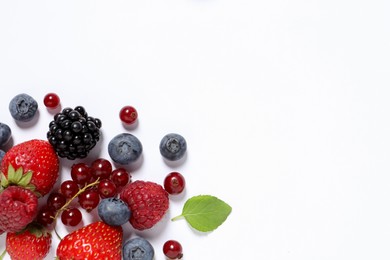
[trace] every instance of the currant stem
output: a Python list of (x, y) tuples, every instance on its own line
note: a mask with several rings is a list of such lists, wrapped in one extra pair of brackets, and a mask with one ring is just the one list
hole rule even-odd
[(7, 249), (5, 249), (0, 256), (0, 260), (3, 260), (4, 256), (5, 256), (7, 251), (5, 250)]
[[(63, 211), (67, 209), (67, 208), (74, 199), (75, 199), (82, 193), (89, 188), (99, 184), (100, 181), (99, 178), (97, 180), (87, 185), (82, 188), (71, 198), (58, 210), (53, 218), (54, 220), (54, 230), (57, 236), (61, 241), (62, 239), (59, 235), (55, 227), (56, 225), (56, 221), (58, 217)], [(1, 260), (1, 257), (0, 259)]]

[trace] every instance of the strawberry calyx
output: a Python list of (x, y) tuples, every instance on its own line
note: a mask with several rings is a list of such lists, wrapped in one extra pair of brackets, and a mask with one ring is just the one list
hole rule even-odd
[(41, 225), (37, 223), (33, 222), (29, 224), (25, 227), (25, 228), (15, 233), (18, 234), (22, 234), (26, 232), (27, 231), (35, 236), (36, 238), (45, 237), (49, 235), (50, 235), (50, 231), (49, 233), (48, 230)]
[(15, 168), (11, 165), (13, 164), (9, 164), (7, 172), (7, 178), (1, 171), (0, 180), (0, 184), (2, 189), (4, 189), (11, 185), (20, 186), (24, 188), (28, 189), (34, 192), (37, 196), (41, 196), (40, 195), (36, 190), (36, 189), (35, 185), (31, 183), (32, 175), (33, 177), (33, 172), (31, 171), (24, 172), (23, 167), (20, 167), (15, 170)]

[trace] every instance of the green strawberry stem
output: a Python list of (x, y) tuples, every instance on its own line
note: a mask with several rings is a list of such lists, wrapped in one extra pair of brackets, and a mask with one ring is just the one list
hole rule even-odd
[[(60, 239), (58, 240), (62, 240), (62, 239), (59, 235), (55, 227), (56, 225), (56, 221), (58, 217), (63, 211), (67, 209), (67, 208), (74, 199), (75, 199), (82, 193), (89, 188), (99, 184), (100, 181), (99, 178), (97, 180), (87, 185), (82, 188), (71, 198), (58, 210), (53, 218), (54, 220), (54, 231), (57, 236)], [(1, 260), (1, 257), (0, 259)]]
[(6, 254), (6, 249), (5, 249), (0, 256), (0, 260), (4, 260), (3, 259)]

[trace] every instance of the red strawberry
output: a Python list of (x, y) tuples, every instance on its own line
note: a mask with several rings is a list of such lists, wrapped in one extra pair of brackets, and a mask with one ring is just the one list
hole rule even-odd
[(127, 203), (132, 213), (131, 212), (130, 222), (135, 229), (141, 230), (148, 229), (152, 227), (159, 221), (160, 221), (168, 209), (169, 207), (169, 201), (168, 194), (161, 185), (153, 182), (137, 180), (137, 181), (130, 183), (125, 186), (120, 194), (120, 198)]
[(7, 233), (6, 240), (6, 250), (10, 256), (14, 260), (25, 260), (29, 259), (40, 260), (45, 258), (48, 253), (50, 249), (52, 239), (51, 238), (51, 234), (41, 227), (33, 225), (29, 225), (26, 229), (20, 232), (14, 233)]
[(111, 226), (100, 221), (98, 221), (83, 227), (67, 235), (61, 240), (57, 248), (57, 256), (59, 260), (80, 259), (118, 260), (121, 260), (122, 250), (123, 231), (121, 226)]
[(9, 232), (16, 232), (21, 230), (33, 221), (38, 211), (38, 199), (36, 195), (30, 190), (21, 187), (15, 186), (8, 186), (0, 195), (0, 203), (1, 207), (0, 216), (0, 229)]
[(1, 182), (1, 186), (6, 187), (12, 185), (22, 186), (33, 190), (41, 196), (43, 196), (51, 191), (59, 175), (59, 159), (50, 143), (48, 141), (35, 139), (33, 140), (27, 141), (14, 146), (6, 153), (2, 160), (0, 169), (2, 173)]

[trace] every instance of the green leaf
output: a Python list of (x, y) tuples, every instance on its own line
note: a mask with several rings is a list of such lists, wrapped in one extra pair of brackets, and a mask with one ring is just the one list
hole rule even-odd
[(198, 195), (200, 196), (195, 196), (187, 200), (183, 207), (182, 214), (178, 216), (173, 218), (172, 221), (179, 219), (184, 217), (189, 224), (195, 229), (202, 232), (207, 232), (215, 230), (218, 227), (225, 221), (231, 212), (232, 208), (228, 204), (214, 196), (208, 195)]
[(27, 187), (25, 186), (29, 185), (33, 175), (32, 171), (27, 171), (20, 179), (18, 183), (18, 185), (23, 186)]
[(1, 186), (4, 188), (8, 187), (9, 183), (8, 180), (2, 172), (0, 176), (1, 180)]

